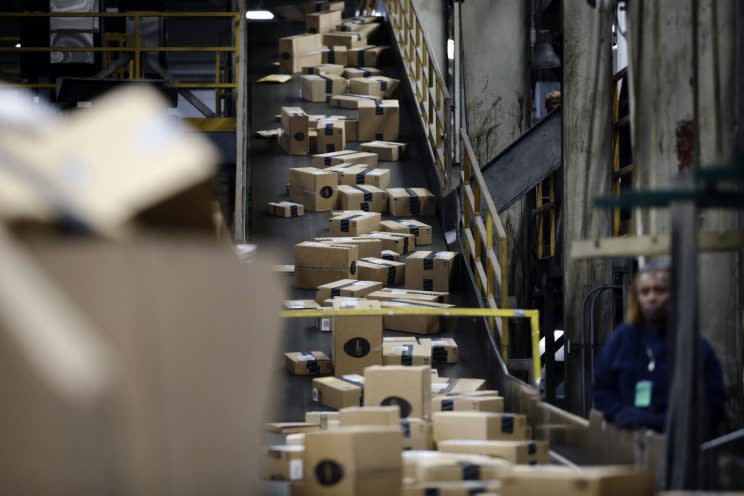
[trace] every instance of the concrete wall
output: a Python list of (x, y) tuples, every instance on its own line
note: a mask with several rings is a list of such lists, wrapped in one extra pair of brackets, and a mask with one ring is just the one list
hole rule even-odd
[(413, 0), (413, 3), (416, 7), (418, 11), (422, 25), (430, 42), (434, 56), (443, 74), (446, 74), (447, 61), (446, 56), (447, 30), (447, 0)]

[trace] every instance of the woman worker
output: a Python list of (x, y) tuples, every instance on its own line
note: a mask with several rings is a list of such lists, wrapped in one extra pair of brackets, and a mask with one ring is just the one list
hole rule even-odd
[[(599, 355), (594, 375), (593, 396), (595, 407), (603, 412), (605, 419), (616, 424), (617, 428), (630, 429), (650, 428), (658, 432), (664, 432), (671, 378), (671, 356), (673, 351), (668, 338), (668, 325), (670, 294), (670, 280), (669, 267), (664, 265), (647, 265), (637, 273), (631, 286), (625, 322), (617, 327)], [(700, 342), (703, 373), (704, 402), (712, 433), (723, 417), (725, 394), (721, 367), (710, 344), (702, 337)]]

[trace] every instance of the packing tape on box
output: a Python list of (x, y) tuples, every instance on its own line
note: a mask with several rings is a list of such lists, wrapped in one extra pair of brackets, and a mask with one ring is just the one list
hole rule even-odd
[(373, 193), (370, 192), (354, 184), (353, 188), (363, 193), (363, 201), (366, 202), (372, 202), (373, 200)]
[(410, 188), (405, 188), (406, 193), (410, 196), (410, 204), (409, 208), (411, 215), (417, 216), (420, 215), (420, 199), (416, 193)]
[(454, 411), (454, 400), (450, 399), (443, 399), (441, 400), (440, 409), (442, 411)]
[(357, 65), (359, 66), (363, 66), (364, 64), (364, 53), (366, 50), (367, 49), (362, 49), (357, 51)]
[(350, 221), (357, 218), (362, 217), (366, 217), (362, 214), (357, 214), (340, 220), (340, 228), (341, 232), (349, 232), (350, 228)]
[(434, 259), (438, 252), (430, 252), (429, 255), (425, 256), (423, 260), (423, 269), (426, 270), (433, 270), (433, 263)]
[(395, 284), (397, 273), (397, 266), (393, 263), (387, 263), (379, 261), (367, 260), (363, 260), (365, 262), (380, 266), (388, 266), (388, 272), (387, 277), (388, 285), (392, 285)]
[(502, 433), (513, 433), (514, 431), (514, 417), (509, 415), (504, 415), (502, 418), (502, 424), (501, 429)]
[(477, 480), (481, 480), (481, 473), (479, 465), (467, 462), (457, 462), (461, 466), (462, 474), (462, 480), (467, 481)]
[(328, 46), (328, 55), (327, 59), (329, 64), (335, 64), (336, 60), (334, 47), (330, 46), (329, 48)]
[(444, 345), (432, 345), (432, 362), (435, 364), (440, 364), (447, 363), (448, 357), (448, 353)]
[(332, 288), (331, 289), (331, 298), (341, 296), (340, 290), (354, 285), (359, 281), (354, 281), (354, 282), (343, 284), (343, 285)]
[(365, 180), (366, 174), (369, 170), (369, 168), (365, 168), (356, 174), (355, 182), (357, 185), (361, 184), (365, 184)]
[(403, 349), (401, 355), (401, 366), (412, 366), (413, 360), (413, 345), (407, 344), (409, 345), (402, 345)]
[(400, 423), (403, 433), (403, 437), (408, 438), (412, 437), (411, 436), (410, 422), (406, 419), (402, 419), (401, 418)]
[(423, 279), (423, 283), (422, 285), (424, 290), (428, 291), (432, 291), (433, 289), (433, 280), (431, 279), (425, 279), (427, 278)]
[(298, 215), (298, 207), (297, 205), (294, 205), (290, 206), (290, 216), (293, 217), (297, 217)]
[(408, 237), (410, 235), (405, 234), (388, 232), (387, 234), (390, 236), (403, 239), (403, 254), (405, 254), (409, 252), (409, 248)]
[(374, 100), (375, 106), (375, 115), (379, 116), (384, 115), (384, 109), (380, 100)]
[(404, 221), (398, 221), (398, 223), (407, 227), (410, 229), (410, 233), (417, 237), (419, 236), (419, 226), (415, 224), (411, 223), (408, 223)]
[[(328, 96), (328, 94), (332, 94), (333, 90), (333, 80), (330, 78), (326, 76), (321, 73), (319, 77), (325, 80), (325, 92)], [(326, 134), (328, 135), (327, 131)]]
[(388, 84), (387, 81), (381, 80), (380, 81), (380, 88), (382, 92), (386, 92), (388, 88)]

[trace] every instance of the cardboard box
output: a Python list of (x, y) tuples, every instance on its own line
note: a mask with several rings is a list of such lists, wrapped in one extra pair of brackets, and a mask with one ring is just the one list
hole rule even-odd
[(322, 44), (325, 46), (342, 46), (348, 49), (367, 45), (367, 39), (363, 32), (339, 32), (334, 30), (322, 35)]
[(432, 389), (435, 394), (450, 394), (454, 395), (471, 394), (478, 392), (485, 388), (485, 379), (469, 378), (452, 378), (438, 377), (432, 381)]
[(308, 134), (309, 138), (309, 154), (313, 154), (317, 153), (318, 147), (318, 136), (317, 129), (310, 129)]
[[(389, 232), (375, 231), (364, 235), (364, 237), (369, 237), (376, 238), (381, 240), (383, 249), (391, 250), (401, 255), (404, 255), (415, 250), (415, 237), (411, 234), (395, 233)], [(433, 288), (409, 288), (412, 289), (425, 289), (430, 290)], [(408, 266), (408, 260), (404, 263)]]
[(306, 15), (315, 12), (319, 12), (338, 11), (343, 12), (345, 6), (345, 2), (343, 0), (339, 1), (324, 1), (326, 0), (317, 1), (313, 1), (307, 2), (305, 9)]
[(390, 200), (390, 214), (397, 217), (420, 216), (430, 217), (435, 215), (436, 211), (436, 200), (433, 194), (428, 190), (424, 188), (390, 188), (387, 190)]
[(413, 336), (387, 336), (383, 338), (383, 343), (390, 343), (411, 344), (419, 344), (417, 338)]
[(314, 401), (330, 408), (341, 409), (350, 406), (361, 406), (363, 381), (358, 381), (356, 377), (347, 378), (331, 377), (322, 377), (313, 379), (312, 384), (313, 390), (312, 392)]
[(392, 250), (383, 250), (381, 254), (381, 258), (385, 260), (398, 262), (399, 260), (400, 262), (400, 255), (394, 251)]
[(363, 280), (343, 279), (317, 287), (316, 300), (319, 303), (331, 298), (339, 296), (358, 298), (363, 298), (368, 294), (374, 291), (382, 285), (376, 281)]
[(406, 144), (398, 142), (386, 141), (373, 141), (361, 144), (361, 149), (364, 151), (376, 153), (378, 154), (379, 159), (389, 161), (398, 161), (405, 151), (407, 146)]
[(443, 303), (448, 303), (449, 299), (449, 293), (430, 291), (422, 291), (403, 289), (392, 288), (386, 287), (369, 295), (370, 299), (374, 299), (382, 301), (399, 300), (411, 300), (424, 302)]
[(381, 240), (371, 238), (353, 237), (320, 237), (315, 239), (316, 242), (327, 244), (348, 245), (357, 247), (360, 257), (379, 257), (382, 250), (381, 246), (382, 246)]
[(420, 343), (429, 343), (432, 347), (432, 362), (434, 365), (453, 364), (458, 363), (458, 346), (454, 339), (450, 338), (440, 338), (436, 339), (424, 338), (420, 338)]
[(364, 402), (365, 406), (390, 405), (396, 405), (400, 407), (400, 414), (401, 418), (415, 417), (425, 419), (430, 419), (431, 395), (431, 381), (430, 366), (373, 366), (364, 369), (365, 387), (365, 395)]
[(451, 481), (446, 482), (438, 481), (433, 481), (429, 482), (417, 482), (403, 486), (401, 496), (428, 496), (432, 495), (445, 496), (468, 496), (476, 494), (480, 496), (491, 496), (499, 494), (500, 483), (497, 481)]
[(378, 101), (362, 100), (358, 102), (359, 120), (359, 138), (364, 141), (380, 140), (391, 141), (396, 141), (399, 136), (399, 105), (398, 100), (384, 100)]
[(378, 97), (359, 95), (336, 95), (331, 97), (330, 101), (330, 105), (334, 107), (353, 110), (359, 109), (362, 103), (380, 101)]
[(484, 455), (503, 459), (512, 463), (530, 465), (550, 463), (549, 452), (549, 444), (545, 441), (509, 441), (475, 440), (449, 440), (440, 442), (438, 446), (439, 451), (453, 453), (462, 453)]
[(327, 428), (328, 422), (333, 420), (338, 421), (340, 420), (339, 412), (317, 411), (311, 411), (305, 413), (305, 422), (318, 425), (323, 429)]
[(417, 464), (415, 480), (422, 482), (499, 480), (511, 470), (511, 464), (503, 460), (482, 456), (465, 461), (447, 457), (420, 460)]
[(344, 123), (346, 131), (346, 138), (348, 142), (359, 142), (359, 124), (358, 119), (352, 119), (348, 118), (341, 121)]
[(440, 395), (434, 397), (432, 401), (432, 411), (474, 411), (498, 413), (503, 413), (504, 409), (504, 398), (497, 396), (460, 396)]
[(403, 450), (428, 450), (433, 449), (433, 444), (431, 423), (419, 418), (407, 418), (405, 419), (400, 419), (400, 423), (403, 435)]
[(357, 266), (360, 276), (370, 278), (365, 280), (377, 281), (384, 285), (394, 285), (403, 283), (405, 276), (405, 263), (390, 261), (374, 257), (365, 257), (359, 260)]
[(627, 495), (650, 496), (655, 494), (653, 474), (648, 471), (626, 466), (585, 467), (578, 470), (567, 467), (546, 465), (533, 467), (519, 466), (513, 467), (512, 471), (503, 477), (500, 492), (501, 496), (520, 496), (528, 494), (549, 494), (557, 496), (623, 496)]
[(318, 135), (318, 139), (316, 151), (319, 152), (326, 153), (333, 152), (337, 150), (342, 150), (346, 147), (345, 132), (345, 125), (342, 121), (330, 120), (325, 120), (318, 123), (318, 127), (317, 131)]
[(291, 168), (289, 176), (289, 193), (290, 199), (294, 202), (303, 204), (305, 209), (313, 211), (329, 211), (334, 208), (337, 200), (338, 192), (338, 188), (336, 175), (313, 167), (306, 167), (302, 168)]
[(419, 366), (424, 365), (431, 366), (431, 346), (426, 344), (394, 343), (383, 343), (383, 365)]
[[(324, 169), (336, 174), (337, 180), (339, 185), (341, 185), (342, 175), (347, 172), (355, 173), (355, 174), (364, 170), (368, 168), (363, 164), (355, 164), (343, 163), (338, 165), (330, 167)], [(341, 212), (346, 212), (346, 210), (341, 210)]]
[(300, 310), (311, 309), (313, 310), (320, 309), (320, 305), (316, 302), (312, 300), (285, 300), (283, 303), (283, 308), (286, 310)]
[(381, 227), (383, 232), (388, 232), (408, 234), (412, 234), (415, 238), (415, 246), (432, 245), (432, 227), (429, 225), (414, 219), (407, 219), (405, 220), (389, 220), (381, 222)]
[(301, 96), (305, 100), (313, 102), (330, 102), (331, 96), (345, 93), (347, 86), (347, 80), (339, 75), (327, 74), (321, 73), (301, 76), (301, 88), (302, 92)]
[(287, 73), (294, 73), (301, 72), (304, 67), (315, 66), (322, 64), (321, 45), (322, 38), (320, 34), (303, 34), (299, 35), (285, 37), (279, 39), (279, 54), (280, 72)]
[(304, 206), (301, 204), (291, 202), (283, 201), (281, 202), (269, 202), (267, 205), (267, 211), (272, 215), (286, 218), (304, 216)]
[[(406, 258), (406, 288), (409, 289), (419, 290), (449, 292), (450, 288), (450, 281), (453, 268), (457, 255), (455, 252), (446, 252), (424, 251), (418, 250)], [(383, 249), (386, 245), (383, 241)]]
[[(325, 64), (333, 64), (343, 66), (348, 66), (348, 55), (347, 48), (343, 46), (329, 46), (323, 48), (321, 53), (322, 55), (322, 62)], [(345, 71), (342, 71), (341, 75), (345, 75)]]
[[(399, 316), (385, 316), (383, 324), (384, 329), (421, 334), (435, 334), (452, 327), (454, 320), (434, 315), (430, 316), (426, 315), (403, 315)], [(404, 308), (408, 307), (429, 308), (452, 308), (454, 305), (399, 299), (380, 302), (383, 308)]]
[(262, 466), (262, 473), (261, 478), (267, 480), (280, 480), (285, 481), (298, 480), (302, 479), (303, 473), (303, 469), (304, 447), (300, 445), (278, 445), (276, 446), (270, 446), (265, 448)]
[(349, 93), (357, 95), (368, 95), (383, 98), (389, 98), (393, 96), (399, 84), (399, 80), (383, 76), (372, 76), (370, 77), (363, 77), (353, 78), (349, 80)]
[(328, 375), (333, 373), (331, 359), (321, 351), (314, 351), (309, 353), (297, 352), (285, 353), (285, 364), (288, 371), (295, 375)]
[[(336, 375), (353, 374), (363, 374), (365, 367), (382, 364), (382, 316), (335, 316), (333, 326), (333, 353), (334, 367)], [(380, 309), (380, 303), (376, 301), (369, 301), (363, 300), (355, 303), (352, 308), (361, 309)], [(334, 310), (349, 308), (349, 302), (334, 300), (333, 305)]]
[[(349, 52), (348, 57), (348, 65), (353, 66), (379, 67), (392, 61), (392, 51), (390, 46), (378, 46), (368, 45), (363, 47), (352, 48)], [(366, 35), (368, 41), (374, 41), (379, 32), (381, 25), (356, 25), (360, 28), (355, 32), (361, 32)], [(344, 29), (338, 29), (342, 31), (347, 31)]]
[(366, 152), (358, 152), (351, 150), (343, 150), (335, 152), (319, 154), (313, 155), (311, 165), (318, 168), (334, 166), (342, 164), (350, 164), (354, 165), (363, 164), (372, 169), (376, 168), (378, 164), (378, 159), (377, 154)]
[(387, 169), (370, 169), (365, 167), (360, 170), (348, 170), (342, 173), (340, 179), (342, 185), (358, 185), (362, 184), (367, 185), (371, 185), (384, 190), (390, 185), (390, 171)]
[[(345, 32), (358, 32), (363, 33), (371, 45), (384, 41), (385, 36), (385, 32), (382, 25), (378, 23), (358, 23), (347, 21), (346, 20), (336, 26), (336, 31)], [(377, 65), (377, 61), (376, 58), (370, 58), (375, 63), (367, 65)], [(360, 65), (364, 65), (364, 58), (361, 58), (362, 64)], [(377, 53), (384, 53), (381, 51)], [(358, 59), (352, 59), (356, 61)]]
[(340, 215), (332, 216), (330, 220), (330, 232), (332, 236), (358, 236), (379, 229), (381, 216), (378, 212), (364, 212), (362, 213), (345, 213)]
[(437, 412), (432, 414), (434, 440), (436, 443), (447, 440), (458, 439), (497, 440), (526, 440), (526, 416), (521, 414), (480, 412), (466, 411), (461, 412), (453, 411)]
[(366, 212), (378, 212), (385, 213), (387, 206), (387, 197), (385, 191), (379, 188), (368, 185), (355, 185), (351, 186), (345, 185), (338, 186), (339, 205), (342, 210), (362, 210)]
[(331, 63), (324, 63), (318, 66), (310, 67), (305, 67), (303, 70), (303, 74), (308, 75), (329, 75), (342, 76), (344, 71), (344, 65), (337, 64)]
[(357, 77), (368, 77), (380, 75), (383, 73), (380, 69), (373, 67), (349, 67), (344, 70), (343, 76), (349, 79)]
[(362, 407), (348, 407), (339, 411), (341, 427), (367, 425), (392, 426), (398, 427), (400, 423), (400, 417), (399, 408), (394, 406), (366, 406)]
[(303, 242), (295, 246), (294, 252), (295, 258), (295, 287), (303, 289), (314, 289), (321, 285), (337, 281), (341, 279), (357, 279), (358, 248), (353, 245), (339, 245), (316, 242)]
[(281, 122), (282, 130), (279, 139), (280, 144), (285, 151), (291, 155), (307, 155), (309, 150), (309, 117), (300, 107), (281, 107)]
[(401, 447), (401, 440), (399, 428), (390, 426), (357, 426), (344, 427), (331, 431), (321, 431), (307, 434), (305, 442), (304, 482), (304, 494), (311, 496), (372, 496), (385, 495), (396, 496), (400, 494), (402, 468), (400, 455)]
[(310, 13), (306, 15), (306, 32), (316, 34), (314, 33), (324, 34), (335, 29), (336, 26), (341, 22), (342, 16), (342, 12), (339, 10), (333, 10), (331, 11)]

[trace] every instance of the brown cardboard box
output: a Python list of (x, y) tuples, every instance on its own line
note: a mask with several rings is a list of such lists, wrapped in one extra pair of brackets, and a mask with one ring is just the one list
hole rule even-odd
[(430, 419), (431, 397), (431, 379), (430, 366), (372, 366), (364, 369), (365, 387), (365, 393), (364, 402), (365, 406), (390, 405), (396, 405), (400, 407), (400, 414), (402, 418), (414, 417), (425, 419)]
[(434, 441), (438, 442), (454, 439), (501, 440), (526, 440), (526, 416), (521, 414), (463, 411), (465, 412), (447, 411), (432, 413)]
[(341, 426), (343, 427), (365, 425), (396, 426), (400, 426), (400, 417), (399, 408), (394, 406), (365, 406), (363, 407), (349, 407), (339, 410)]
[(333, 371), (330, 358), (322, 352), (318, 351), (314, 351), (309, 353), (297, 352), (285, 353), (285, 364), (288, 371), (295, 375), (328, 375), (333, 373)]
[(449, 457), (429, 459), (422, 459), (417, 463), (415, 480), (422, 482), (457, 481), (499, 480), (511, 470), (512, 465), (508, 461), (481, 456), (476, 458), (474, 457), (466, 462)]
[(380, 101), (378, 97), (359, 95), (336, 95), (330, 98), (330, 105), (339, 108), (355, 110), (359, 109), (362, 103)]
[(338, 10), (333, 10), (331, 11), (310, 13), (306, 15), (306, 31), (309, 33), (317, 33), (324, 34), (334, 29), (341, 22), (342, 12)]
[[(384, 34), (383, 26), (378, 23), (368, 23), (364, 24), (344, 21), (336, 26), (336, 31), (345, 32), (359, 32), (365, 35), (368, 43), (372, 44), (381, 43), (384, 39)], [(361, 59), (354, 58), (350, 65), (354, 65), (355, 61), (361, 60), (364, 66), (364, 57), (360, 58)], [(370, 60), (375, 63), (367, 65), (376, 65), (377, 63), (376, 59), (371, 57)], [(383, 51), (379, 51), (378, 54), (384, 53)]]
[[(325, 64), (333, 64), (343, 66), (348, 66), (348, 52), (346, 47), (342, 46), (329, 46), (322, 49), (322, 62)], [(344, 75), (345, 71), (340, 74)]]
[[(449, 292), (450, 288), (450, 280), (457, 253), (453, 252), (417, 251), (406, 258), (406, 289)], [(383, 241), (383, 249), (385, 245)]]
[(415, 237), (415, 246), (432, 245), (432, 227), (429, 225), (414, 219), (407, 219), (405, 220), (390, 220), (381, 222), (381, 227), (383, 232), (387, 232), (411, 234)]
[(344, 67), (343, 65), (331, 63), (324, 63), (318, 66), (310, 67), (305, 67), (303, 70), (303, 74), (308, 75), (332, 75), (341, 76), (343, 75)]
[[(343, 174), (347, 172), (356, 173), (363, 171), (368, 168), (363, 164), (357, 164), (343, 163), (338, 165), (329, 167), (324, 170), (335, 173), (337, 178), (338, 184), (341, 185), (341, 179)], [(341, 210), (342, 212), (346, 212), (346, 210)]]
[(500, 494), (504, 496), (522, 496), (528, 494), (550, 494), (556, 496), (623, 496), (627, 495), (650, 496), (655, 493), (653, 476), (651, 472), (627, 466), (588, 467), (577, 470), (567, 467), (546, 465), (533, 467), (519, 466), (514, 467), (511, 472), (503, 477)]
[(419, 366), (424, 365), (431, 366), (431, 346), (426, 344), (390, 343), (383, 343), (383, 365)]
[(376, 281), (363, 280), (343, 279), (334, 282), (319, 286), (317, 289), (316, 300), (318, 303), (323, 302), (328, 299), (340, 296), (356, 298), (363, 298), (368, 294), (373, 292), (382, 285)]
[[(379, 67), (390, 61), (392, 52), (390, 46), (374, 46), (368, 45), (368, 46), (353, 48), (348, 51), (348, 65), (353, 66)], [(368, 25), (368, 30), (375, 29), (379, 29), (381, 25)], [(374, 37), (376, 33), (365, 33), (370, 40), (370, 34)], [(364, 28), (356, 32), (364, 32)]]
[(336, 204), (338, 193), (338, 188), (336, 175), (317, 168), (309, 167), (302, 168), (291, 168), (289, 176), (289, 196), (292, 201), (303, 204), (305, 209), (313, 211), (330, 211)]
[(384, 190), (370, 185), (355, 185), (351, 186), (345, 185), (338, 186), (339, 204), (340, 208), (344, 210), (359, 210), (385, 213), (387, 206), (387, 196)]
[(496, 481), (450, 481), (446, 482), (438, 481), (430, 482), (417, 482), (403, 486), (401, 496), (428, 496), (434, 494), (441, 496), (468, 496), (476, 494), (480, 496), (490, 496), (499, 494), (500, 483)]
[[(421, 334), (435, 334), (452, 327), (454, 321), (443, 317), (422, 315), (403, 315), (401, 316), (385, 316), (383, 325), (385, 329), (406, 332)], [(408, 307), (429, 308), (453, 308), (454, 305), (399, 299), (380, 302), (383, 308), (404, 308)]]
[(390, 181), (390, 173), (389, 169), (375, 169), (363, 168), (360, 170), (347, 170), (340, 176), (341, 184), (346, 185), (357, 185), (362, 184), (367, 185), (371, 185), (384, 190), (389, 187)]
[(500, 458), (515, 464), (523, 464), (530, 465), (550, 463), (548, 442), (544, 441), (509, 441), (475, 440), (449, 440), (438, 443), (438, 451), (453, 453), (465, 453), (482, 455)]
[[(454, 378), (438, 377), (432, 381), (432, 389), (435, 394), (449, 394), (458, 395), (476, 393), (485, 388), (485, 380), (473, 378)], [(492, 395), (492, 393), (488, 393), (488, 395)]]
[(323, 120), (318, 123), (318, 142), (316, 151), (326, 153), (344, 149), (346, 145), (345, 134), (345, 125), (342, 121), (330, 120)]
[(372, 169), (376, 168), (378, 164), (378, 158), (375, 153), (363, 152), (358, 152), (351, 150), (336, 151), (338, 152), (318, 154), (312, 157), (312, 166), (317, 167), (328, 167), (343, 164), (363, 164)]
[(320, 305), (316, 302), (312, 300), (285, 300), (283, 303), (283, 309), (289, 310), (320, 309)]
[(308, 134), (309, 154), (313, 154), (317, 153), (318, 147), (318, 136), (317, 129), (310, 129)]
[(300, 107), (281, 107), (281, 121), (282, 131), (279, 138), (280, 144), (289, 155), (307, 155), (309, 150), (309, 117)]
[(342, 75), (348, 79), (359, 77), (368, 77), (380, 75), (383, 73), (380, 69), (373, 67), (347, 67)]
[(433, 444), (431, 423), (422, 419), (412, 418), (400, 419), (400, 423), (403, 433), (403, 450), (428, 450), (433, 449)]
[(311, 496), (396, 496), (400, 495), (402, 468), (400, 454), (402, 444), (399, 428), (391, 426), (357, 426), (344, 427), (331, 431), (321, 431), (307, 434), (305, 442), (304, 483), (305, 494)]
[(345, 5), (345, 1), (342, 0), (338, 1), (330, 1), (320, 0), (322, 1), (312, 0), (314, 1), (307, 2), (305, 10), (306, 14), (310, 14), (315, 12), (319, 12), (338, 11), (343, 12)]
[(337, 421), (340, 420), (339, 412), (317, 411), (311, 411), (309, 412), (305, 412), (305, 422), (308, 423), (319, 425), (324, 429), (328, 427), (328, 422), (333, 420)]
[(383, 260), (393, 261), (397, 262), (400, 261), (400, 255), (392, 250), (383, 250), (381, 254), (381, 258), (385, 259)]
[[(415, 249), (415, 237), (411, 234), (396, 233), (388, 232), (375, 231), (363, 235), (366, 237), (376, 238), (381, 240), (383, 249), (391, 250), (401, 255), (409, 253)], [(431, 290), (431, 288), (409, 288), (412, 289), (424, 289)], [(408, 265), (407, 259), (405, 263), (407, 267)]]
[(379, 257), (382, 249), (382, 245), (380, 240), (360, 237), (320, 237), (315, 239), (316, 242), (327, 244), (349, 245), (357, 247), (360, 257)]
[(378, 212), (363, 212), (361, 213), (346, 213), (339, 215), (332, 216), (330, 220), (330, 232), (332, 236), (359, 236), (379, 229), (381, 216)]
[[(334, 367), (336, 375), (353, 374), (363, 374), (365, 367), (382, 364), (382, 318), (378, 316), (335, 316), (333, 326), (333, 353)], [(354, 303), (353, 308), (360, 309), (380, 309), (380, 302), (362, 300)], [(349, 301), (333, 300), (333, 306), (334, 310), (349, 308)]]
[(346, 91), (347, 83), (346, 79), (338, 75), (328, 74), (312, 74), (301, 76), (301, 88), (302, 92), (301, 96), (305, 100), (313, 102), (330, 102), (330, 97), (334, 95), (344, 94)]
[(359, 138), (364, 141), (380, 140), (395, 141), (399, 138), (399, 104), (397, 100), (385, 100), (377, 101), (363, 100), (358, 102), (359, 120)]
[(386, 287), (369, 295), (370, 299), (374, 299), (382, 301), (399, 300), (399, 299), (439, 303), (448, 303), (449, 299), (449, 293), (430, 291), (422, 291), (403, 289), (392, 288)]
[(399, 84), (399, 80), (383, 76), (372, 76), (370, 77), (363, 77), (353, 78), (349, 80), (349, 91), (351, 94), (376, 96), (382, 98), (389, 98), (393, 96)]
[(312, 382), (313, 392), (313, 401), (317, 402), (330, 408), (340, 409), (350, 406), (357, 406), (361, 404), (362, 397), (363, 381), (359, 381), (354, 377), (349, 378), (327, 377), (314, 378)]
[(405, 264), (400, 262), (395, 262), (373, 257), (366, 257), (360, 259), (357, 265), (359, 273), (369, 278), (368, 280), (377, 281), (384, 285), (394, 285), (403, 283), (405, 275)]
[(429, 343), (432, 347), (432, 362), (434, 365), (453, 364), (458, 363), (458, 346), (454, 339), (450, 338), (440, 338), (436, 339), (424, 338), (420, 338), (420, 343)]
[(359, 142), (359, 124), (358, 119), (347, 118), (342, 121), (345, 125), (346, 133), (346, 137), (348, 142)]
[(383, 343), (389, 343), (410, 344), (419, 344), (417, 338), (413, 336), (387, 336), (383, 338)]
[(289, 73), (294, 73), (301, 72), (304, 67), (315, 66), (322, 64), (321, 48), (321, 41), (322, 39), (320, 34), (304, 34), (279, 38), (279, 54), (280, 72)]
[(436, 200), (433, 194), (425, 188), (390, 188), (387, 190), (390, 200), (390, 214), (397, 217), (402, 217), (413, 216), (417, 217), (421, 216), (430, 217), (435, 215), (436, 211)]
[(460, 396), (440, 395), (434, 397), (432, 401), (432, 411), (476, 411), (498, 413), (503, 413), (504, 409), (504, 398), (497, 396)]
[(264, 451), (264, 457), (262, 465), (262, 473), (261, 478), (267, 480), (281, 480), (285, 481), (298, 480), (302, 479), (303, 473), (303, 467), (304, 447), (299, 445), (278, 445), (266, 447)]
[(367, 44), (367, 39), (363, 32), (339, 32), (334, 30), (322, 35), (322, 42), (324, 46), (343, 46), (349, 49), (357, 47), (366, 46)]
[(315, 242), (304, 242), (295, 246), (295, 288), (314, 289), (323, 284), (343, 279), (353, 279), (357, 277), (358, 248), (353, 245), (338, 245)]
[(370, 141), (372, 142), (362, 143), (361, 146), (362, 151), (372, 152), (378, 154), (379, 159), (389, 161), (398, 161), (405, 151), (407, 146), (406, 144), (397, 142), (381, 141)]
[(267, 209), (270, 214), (275, 216), (288, 218), (289, 217), (298, 217), (304, 215), (304, 205), (292, 202), (283, 201), (281, 202), (269, 202), (267, 205)]

